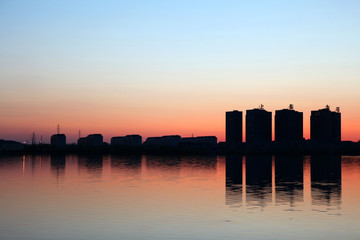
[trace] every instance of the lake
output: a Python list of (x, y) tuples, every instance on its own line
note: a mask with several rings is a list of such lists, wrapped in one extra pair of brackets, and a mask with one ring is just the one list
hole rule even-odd
[(129, 156), (107, 155), (26, 155), (22, 156), (0, 156), (0, 239), (30, 239), (43, 240), (60, 239), (360, 239), (360, 156), (316, 155), (312, 156), (286, 155), (272, 156), (268, 155), (230, 156), (159, 156), (139, 155)]

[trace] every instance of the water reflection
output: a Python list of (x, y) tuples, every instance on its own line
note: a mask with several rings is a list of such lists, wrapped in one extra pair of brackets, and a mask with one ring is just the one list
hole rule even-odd
[(112, 155), (111, 158), (111, 172), (114, 173), (127, 176), (132, 176), (134, 177), (140, 175), (141, 171), (142, 163), (142, 156), (140, 155), (130, 155), (124, 156)]
[(146, 176), (154, 176), (154, 179), (155, 177), (157, 181), (170, 181), (178, 179), (182, 178), (181, 177), (181, 161), (180, 156), (156, 156), (148, 155), (145, 159), (145, 166), (146, 170), (145, 172)]
[(334, 205), (340, 205), (341, 201), (341, 156), (332, 155), (324, 156), (320, 155), (316, 155), (311, 157), (311, 189), (312, 203), (318, 205), (323, 205), (325, 204), (329, 206)]
[(293, 208), (295, 203), (303, 201), (303, 157), (298, 155), (280, 155), (275, 157), (275, 192), (276, 200), (275, 200), (277, 204), (288, 204)]
[(360, 214), (358, 206), (360, 177), (360, 157), (278, 155), (228, 156), (166, 156), (134, 155), (130, 156), (110, 155), (44, 155), (0, 156), (0, 191), (3, 195), (0, 199), (0, 239), (27, 239), (30, 235), (37, 239), (74, 239), (80, 236), (109, 236), (109, 239), (184, 239), (192, 237), (198, 239), (238, 239), (239, 235), (246, 239), (267, 239), (270, 234), (275, 239), (317, 239), (321, 235), (326, 239), (359, 239), (358, 230), (360, 226)]
[(172, 181), (177, 179), (186, 178), (203, 178), (209, 177), (216, 174), (217, 168), (217, 156), (172, 156), (155, 156), (149, 155), (144, 158), (143, 164), (145, 165), (145, 171), (142, 173), (147, 176), (154, 176), (159, 180), (168, 181)]
[(172, 170), (181, 168), (180, 167), (180, 163), (181, 161), (180, 156), (155, 156), (150, 155), (146, 156), (146, 167), (149, 169), (172, 169)]
[[(66, 178), (72, 176), (77, 173), (81, 178), (104, 179), (107, 174), (124, 179), (144, 178), (148, 181), (176, 181), (182, 179), (188, 179), (206, 181), (222, 173), (225, 184), (225, 205), (233, 207), (240, 207), (245, 206), (250, 208), (255, 207), (265, 208), (269, 205), (284, 206), (294, 208), (303, 203), (308, 195), (312, 205), (340, 207), (342, 198), (342, 161), (344, 157), (333, 155), (316, 155), (312, 156), (288, 155), (250, 155), (246, 156), (236, 155), (225, 156), (224, 162), (220, 161), (218, 156), (153, 156), (129, 155), (125, 156), (113, 155), (109, 156), (97, 155), (67, 156), (58, 154), (47, 156), (38, 155), (20, 156), (0, 156), (0, 173), (4, 176), (12, 174), (16, 176), (33, 176), (44, 175), (49, 170), (50, 175), (55, 179), (57, 183), (65, 182)], [(358, 163), (347, 160), (346, 164), (356, 164)], [(108, 171), (104, 168), (108, 164)]]
[(200, 156), (181, 156), (180, 159), (182, 168), (183, 167), (188, 166), (192, 168), (198, 168), (202, 169), (206, 171), (207, 170), (211, 171), (216, 170), (217, 161), (217, 157), (216, 155), (212, 155), (204, 156), (198, 155)]
[(79, 170), (80, 174), (85, 173), (88, 177), (93, 178), (101, 178), (102, 176), (103, 162), (103, 155), (99, 154), (90, 154), (92, 155), (87, 155), (79, 156), (78, 158)]
[[(297, 155), (281, 155), (273, 157), (269, 155), (259, 155), (239, 156), (234, 155), (230, 156), (226, 156), (226, 184), (225, 205), (240, 206), (244, 199), (248, 207), (259, 207), (263, 208), (272, 203), (279, 205), (287, 205), (291, 208), (304, 201), (304, 190), (306, 170), (304, 166), (307, 158)], [(341, 156), (331, 155), (317, 155), (311, 157), (309, 162), (307, 168), (311, 170), (309, 178), (311, 185), (310, 191), (312, 204), (316, 205), (339, 206), (341, 203)]]
[(243, 161), (243, 156), (239, 155), (232, 155), (230, 156), (226, 156), (226, 197), (225, 201), (226, 205), (236, 205), (234, 204), (241, 206), (242, 200), (242, 196), (243, 176), (242, 165), (244, 164), (245, 158)]
[(246, 164), (245, 170), (246, 180), (246, 196), (245, 196), (247, 204), (249, 205), (262, 207), (262, 208), (272, 202), (272, 156), (268, 155), (251, 155), (246, 157), (245, 165)]
[(182, 156), (180, 157), (181, 167), (181, 176), (184, 178), (196, 178), (205, 180), (208, 178), (210, 178), (216, 174), (217, 170), (217, 156), (215, 155), (212, 155), (208, 156)]
[(52, 175), (56, 178), (57, 181), (63, 180), (65, 176), (66, 157), (64, 154), (59, 154), (55, 155), (51, 155), (50, 158), (50, 163), (51, 171)]

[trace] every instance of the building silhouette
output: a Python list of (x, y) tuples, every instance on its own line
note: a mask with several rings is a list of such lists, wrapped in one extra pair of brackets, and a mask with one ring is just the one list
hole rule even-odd
[(310, 135), (311, 141), (322, 143), (337, 142), (341, 142), (341, 114), (337, 107), (337, 112), (331, 112), (329, 106), (326, 106), (326, 108), (317, 110), (315, 111), (311, 111), (311, 118)]
[(0, 152), (3, 151), (20, 151), (24, 149), (24, 145), (18, 142), (9, 140), (4, 140), (0, 139)]
[(291, 104), (289, 108), (290, 109), (275, 110), (275, 141), (280, 142), (298, 142), (302, 140), (303, 140), (303, 114), (304, 113), (293, 110), (293, 108)]
[(86, 137), (80, 138), (78, 140), (78, 145), (80, 146), (91, 147), (95, 147), (102, 146), (103, 144), (103, 136), (100, 134), (91, 134)]
[(144, 145), (149, 146), (160, 146), (175, 147), (179, 144), (181, 140), (181, 136), (177, 135), (166, 135), (168, 136), (156, 137), (148, 137), (144, 143)]
[(233, 110), (235, 111), (230, 111), (226, 112), (226, 142), (230, 144), (242, 143), (242, 113), (241, 111)]
[(264, 109), (262, 105), (257, 109), (247, 110), (246, 113), (246, 142), (251, 144), (255, 144), (270, 143), (272, 140), (272, 113), (265, 110)]
[(51, 144), (52, 146), (61, 147), (65, 147), (66, 143), (66, 138), (65, 134), (56, 134), (51, 136)]
[(129, 146), (133, 147), (136, 146), (140, 146), (142, 143), (142, 137), (139, 135), (127, 135), (123, 137), (122, 136), (118, 137), (112, 137), (111, 140), (111, 145), (114, 146)]
[(217, 137), (215, 136), (199, 136), (197, 137), (189, 137), (181, 138), (179, 145), (185, 147), (189, 146), (200, 147), (216, 147), (217, 145)]

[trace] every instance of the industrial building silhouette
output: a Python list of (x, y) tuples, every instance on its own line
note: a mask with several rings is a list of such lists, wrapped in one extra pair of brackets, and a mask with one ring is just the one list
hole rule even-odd
[(258, 109), (246, 110), (246, 142), (250, 144), (263, 144), (270, 143), (272, 140), (272, 113), (267, 111), (263, 108), (262, 104)]
[[(341, 114), (339, 108), (334, 111), (330, 111), (330, 107), (327, 106), (323, 109), (315, 110), (311, 111), (310, 124), (310, 140), (315, 143), (336, 143), (341, 141)], [(215, 147), (218, 139), (214, 136), (183, 138), (179, 135), (170, 135), (158, 137), (148, 137), (143, 144), (141, 135), (128, 135), (120, 137), (111, 137), (111, 146), (122, 146), (133, 147), (145, 145), (146, 146), (169, 146), (171, 147), (193, 145), (204, 145)], [(275, 111), (275, 129), (274, 134), (275, 142), (282, 143), (299, 143), (304, 141), (303, 134), (303, 113), (295, 110), (291, 103), (288, 108)], [(272, 112), (266, 111), (262, 105), (257, 108), (246, 110), (246, 129), (245, 134), (246, 144), (255, 145), (271, 144), (272, 140)], [(225, 115), (226, 127), (226, 144), (231, 145), (238, 145), (243, 143), (243, 111), (234, 110), (232, 111), (227, 111)], [(90, 147), (99, 146), (103, 145), (103, 138), (101, 134), (90, 134), (89, 136), (78, 139), (78, 145)], [(57, 133), (51, 137), (51, 145), (56, 146), (64, 146), (66, 143), (66, 135)]]
[(242, 133), (243, 135), (242, 128), (242, 122), (243, 124), (242, 117), (242, 113), (241, 111), (233, 110), (235, 111), (230, 111), (226, 112), (226, 142), (229, 143), (234, 144), (243, 142), (242, 141)]
[(324, 109), (320, 109), (315, 111), (311, 111), (311, 126), (310, 133), (312, 141), (329, 143), (334, 142), (341, 142), (341, 114), (338, 107), (336, 112), (331, 111), (328, 105)]
[[(218, 142), (217, 136), (201, 136), (183, 137), (179, 135), (169, 135), (154, 137), (148, 137), (144, 142), (141, 135), (136, 134), (123, 136), (118, 136), (112, 137), (110, 143), (104, 142), (103, 137), (100, 133), (91, 134), (86, 137), (79, 137), (77, 144), (66, 144), (66, 134), (60, 134), (59, 125), (56, 132), (58, 133), (51, 136), (51, 143), (48, 148), (46, 144), (30, 145), (23, 144), (25, 151), (53, 151), (84, 152), (88, 151), (113, 152), (172, 153), (278, 153), (317, 153), (326, 152), (349, 153), (356, 153), (360, 152), (360, 142), (341, 141), (341, 116), (340, 109), (336, 107), (336, 111), (331, 111), (329, 105), (322, 109), (311, 111), (310, 124), (310, 140), (305, 140), (303, 136), (303, 113), (295, 110), (291, 103), (288, 108), (276, 110), (274, 116), (274, 125), (273, 123), (272, 112), (266, 110), (262, 104), (257, 108), (246, 110), (246, 114), (243, 118), (243, 111), (238, 110), (228, 111), (225, 112), (225, 120), (226, 142)], [(0, 142), (0, 151), (6, 151), (11, 148), (5, 146), (5, 141)], [(245, 129), (243, 129), (243, 119), (245, 116)]]
[[(310, 132), (310, 140), (314, 143), (335, 143), (341, 141), (341, 114), (338, 107), (335, 112), (330, 111), (329, 105), (324, 108), (315, 111), (311, 111)], [(289, 108), (275, 111), (275, 142), (282, 143), (299, 143), (304, 141), (303, 134), (303, 113), (294, 110), (292, 103)], [(272, 142), (272, 113), (265, 110), (263, 105), (260, 105), (260, 107), (246, 111), (246, 143), (251, 145), (268, 144)], [(229, 145), (233, 145), (242, 142), (242, 111), (234, 110), (230, 112), (226, 112), (226, 143)]]
[(291, 103), (288, 109), (278, 110), (275, 111), (275, 141), (278, 142), (298, 142), (303, 140), (303, 113), (301, 112), (295, 111), (292, 104)]

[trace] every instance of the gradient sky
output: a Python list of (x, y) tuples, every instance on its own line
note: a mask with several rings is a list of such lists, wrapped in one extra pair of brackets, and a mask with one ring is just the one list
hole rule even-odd
[(179, 134), (183, 136), (200, 135), (216, 135), (221, 142), (225, 136), (225, 111), (236, 109), (244, 111), (263, 104), (268, 111), (286, 108), (291, 102), (297, 110), (304, 112), (304, 137), (309, 139), (310, 111), (322, 108), (328, 103), (333, 110), (339, 105), (342, 113), (342, 140), (359, 141), (360, 134), (360, 1), (209, 1), (64, 1), (36, 0), (32, 1), (0, 0), (0, 138), (22, 141), (29, 139), (32, 132), (43, 136), (43, 140), (48, 142), (58, 123), (70, 142), (76, 142), (79, 128), (83, 136), (93, 133), (102, 133), (106, 142), (110, 137), (128, 134), (141, 134), (143, 138), (168, 134)]

